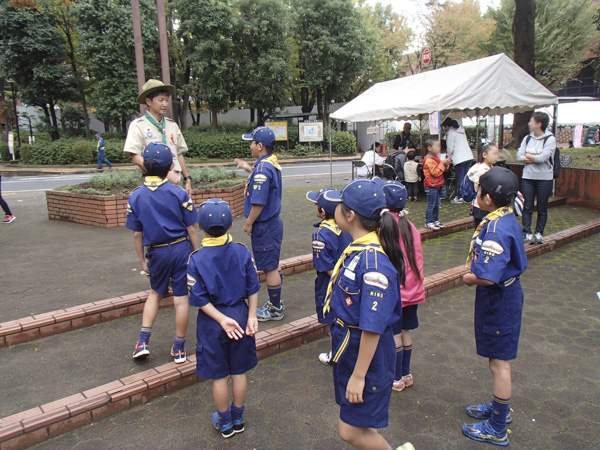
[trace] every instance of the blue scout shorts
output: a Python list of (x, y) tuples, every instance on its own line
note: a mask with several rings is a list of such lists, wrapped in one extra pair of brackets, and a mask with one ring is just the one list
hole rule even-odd
[(332, 322), (335, 316), (331, 308), (325, 316), (323, 314), (323, 308), (328, 286), (330, 279), (330, 277), (327, 272), (317, 272), (317, 277), (315, 280), (315, 303), (318, 322), (324, 324), (331, 325)]
[[(333, 367), (334, 390), (336, 402), (340, 407), (340, 419), (345, 423), (352, 426), (363, 428), (383, 428), (388, 426), (389, 407), (395, 370), (396, 350), (392, 330), (389, 326), (381, 337), (371, 364), (365, 378), (365, 385), (363, 395), (363, 403), (357, 404), (350, 404), (345, 396), (348, 382), (353, 372), (357, 360), (362, 332), (360, 329), (339, 325), (339, 319), (335, 319), (331, 325), (332, 347), (332, 359), (339, 354), (339, 358)], [(349, 338), (344, 345), (345, 338), (349, 333)]]
[(481, 357), (503, 360), (509, 360), (517, 358), (518, 343), (519, 341), (524, 295), (518, 278), (503, 284), (486, 287), (478, 286), (476, 290), (475, 311), (475, 318), (474, 323), (477, 353)]
[[(220, 325), (214, 320), (200, 310), (198, 314), (196, 335), (197, 339), (196, 350), (197, 362), (196, 373), (198, 377), (209, 379), (220, 379), (232, 375), (237, 375), (245, 373), (255, 367), (258, 363), (256, 349), (255, 337), (245, 336), (239, 340), (230, 339)], [(238, 322), (245, 332), (248, 315), (248, 308), (245, 301), (241, 301), (233, 306), (215, 306), (219, 311)]]
[(277, 270), (279, 267), (281, 247), (283, 236), (283, 220), (278, 216), (263, 222), (254, 222), (252, 230), (251, 241), (253, 254), (257, 270)]
[(394, 335), (400, 334), (404, 330), (412, 330), (417, 329), (419, 325), (418, 318), (417, 314), (418, 304), (410, 305), (402, 308), (402, 314), (401, 319), (392, 326), (393, 331)]
[(153, 290), (161, 295), (167, 295), (169, 290), (169, 283), (172, 279), (172, 288), (174, 296), (188, 296), (187, 275), (187, 265), (190, 254), (194, 251), (189, 239), (186, 239), (176, 243), (156, 246), (150, 246), (147, 252), (146, 257), (149, 262), (148, 267), (150, 275), (150, 285)]

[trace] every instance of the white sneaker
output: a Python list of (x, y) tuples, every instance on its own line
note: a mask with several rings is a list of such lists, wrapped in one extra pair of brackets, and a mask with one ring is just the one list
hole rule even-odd
[(464, 203), (464, 200), (462, 198), (456, 197), (455, 198), (451, 200), (451, 203), (455, 204)]
[(439, 221), (436, 221), (435, 224), (437, 227), (441, 229), (442, 228), (444, 228), (444, 224)]
[(319, 361), (324, 364), (326, 365), (330, 365), (331, 363), (331, 358), (332, 354), (331, 351), (327, 353), (321, 353), (319, 356)]
[(425, 228), (430, 229), (436, 231), (440, 230), (440, 228), (434, 223), (427, 223), (425, 226)]
[(395, 450), (415, 450), (414, 446), (409, 442), (406, 442), (406, 443), (396, 448), (398, 449)]
[(539, 244), (543, 244), (544, 242), (543, 237), (541, 233), (535, 233), (534, 239), (535, 237), (535, 243)]
[(533, 235), (531, 233), (527, 233), (525, 236), (525, 243), (528, 244), (534, 244), (535, 242)]

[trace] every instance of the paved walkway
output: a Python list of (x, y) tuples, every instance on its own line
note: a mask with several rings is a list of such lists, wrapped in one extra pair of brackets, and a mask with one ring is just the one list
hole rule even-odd
[[(526, 298), (519, 358), (513, 363), (514, 395), (512, 405), (514, 412), (510, 449), (600, 449), (600, 378), (598, 372), (600, 329), (600, 251), (600, 236), (596, 235), (531, 261), (523, 280)], [(200, 383), (39, 445), (43, 449), (119, 449), (123, 448), (190, 449), (315, 449), (332, 450), (348, 448), (337, 437), (338, 408), (334, 405), (330, 368), (318, 363), (317, 354), (328, 347), (327, 339), (318, 341), (264, 360), (249, 376), (249, 393), (245, 418), (247, 431), (227, 441), (223, 440), (211, 426), (208, 420), (214, 409), (209, 383)], [(463, 408), (470, 403), (487, 401), (490, 397), (491, 377), (485, 360), (476, 356), (472, 328), (474, 289), (462, 287), (431, 298), (419, 310), (421, 326), (414, 334), (413, 372), (416, 384), (402, 393), (393, 393), (390, 409), (390, 426), (381, 433), (397, 446), (409, 439), (418, 449), (477, 449), (490, 448), (461, 436), (460, 425), (468, 419)]]

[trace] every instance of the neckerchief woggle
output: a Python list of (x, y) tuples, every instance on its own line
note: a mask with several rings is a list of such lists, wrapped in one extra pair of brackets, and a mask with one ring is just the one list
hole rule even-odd
[(147, 111), (145, 114), (145, 118), (158, 129), (162, 136), (162, 140), (164, 144), (167, 144), (166, 131), (166, 120), (164, 116), (163, 115), (161, 123), (158, 123)]
[(344, 251), (337, 262), (333, 270), (332, 275), (327, 290), (323, 311), (323, 316), (330, 311), (330, 303), (332, 295), (333, 287), (339, 277), (345, 259), (352, 253), (358, 251), (364, 251), (370, 249), (372, 249), (385, 255), (385, 253), (381, 247), (381, 244), (377, 232), (373, 231), (351, 243)]
[(467, 257), (466, 263), (467, 267), (474, 257), (474, 245), (477, 238), (482, 228), (490, 222), (512, 213), (513, 213), (513, 207), (508, 207), (504, 206), (488, 214), (481, 222), (475, 231), (472, 237), (470, 244), (470, 248), (469, 253)]
[(233, 240), (232, 236), (228, 232), (224, 235), (219, 237), (208, 237), (203, 239), (201, 243), (201, 247), (214, 247), (223, 246), (231, 243)]
[(166, 178), (161, 178), (157, 176), (146, 176), (144, 181), (144, 185), (152, 191), (154, 191), (159, 187), (168, 181), (168, 179)]

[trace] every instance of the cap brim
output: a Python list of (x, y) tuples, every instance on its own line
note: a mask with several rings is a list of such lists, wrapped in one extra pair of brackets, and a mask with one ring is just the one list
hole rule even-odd
[(154, 92), (159, 91), (167, 91), (170, 96), (172, 96), (173, 95), (175, 91), (175, 87), (172, 85), (164, 85), (160, 86), (157, 86), (146, 90), (139, 94), (136, 100), (138, 104), (145, 104), (145, 101), (148, 95)]
[(243, 136), (242, 134), (242, 139), (248, 141), (252, 141), (254, 137), (253, 138), (253, 134), (244, 134)]
[(323, 193), (323, 196), (326, 200), (339, 203), (342, 202), (342, 194), (340, 191), (336, 190), (331, 190)]
[(307, 192), (306, 196), (307, 200), (308, 200), (316, 204), (320, 193), (311, 191), (309, 192)]

